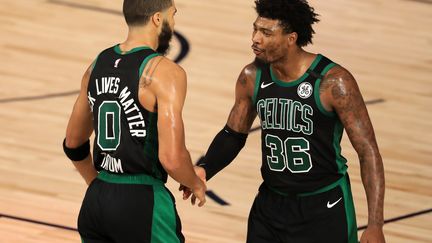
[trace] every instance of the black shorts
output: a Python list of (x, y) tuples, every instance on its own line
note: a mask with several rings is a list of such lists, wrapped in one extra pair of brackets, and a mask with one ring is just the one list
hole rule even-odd
[(83, 243), (175, 243), (184, 242), (184, 237), (181, 232), (181, 224), (175, 206), (175, 201), (172, 195), (165, 186), (163, 182), (147, 175), (118, 175), (110, 174), (103, 170), (94, 181), (89, 186), (82, 204), (78, 219), (78, 229)]
[(348, 174), (334, 183), (315, 192), (295, 195), (283, 195), (267, 187), (264, 183), (261, 185), (250, 212), (248, 223), (247, 243), (358, 243), (357, 229), (352, 195), (351, 193)]

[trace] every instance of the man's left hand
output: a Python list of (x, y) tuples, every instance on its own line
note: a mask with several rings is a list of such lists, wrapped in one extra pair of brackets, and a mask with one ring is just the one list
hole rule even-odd
[(383, 230), (382, 226), (368, 226), (361, 236), (360, 243), (385, 243), (385, 239), (384, 237)]

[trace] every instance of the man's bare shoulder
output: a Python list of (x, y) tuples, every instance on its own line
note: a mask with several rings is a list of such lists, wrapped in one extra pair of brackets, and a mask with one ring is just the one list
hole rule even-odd
[(161, 86), (167, 85), (174, 82), (178, 82), (186, 79), (186, 73), (184, 69), (179, 65), (171, 60), (163, 56), (156, 56), (150, 60), (144, 70), (140, 80), (140, 87), (142, 88), (153, 87), (163, 85)]
[(256, 63), (254, 62), (248, 64), (243, 68), (242, 72), (246, 78), (254, 83), (256, 78), (258, 67)]
[(84, 73), (82, 78), (81, 85), (82, 90), (86, 92), (87, 90), (88, 85), (91, 75), (91, 74), (93, 70), (93, 64), (92, 64), (86, 69), (85, 73)]
[(159, 57), (155, 57), (155, 62), (158, 63), (158, 68), (159, 74), (168, 75), (176, 75), (174, 76), (181, 75), (186, 75), (186, 73), (184, 69), (179, 65), (173, 61), (163, 56), (157, 56)]
[(352, 78), (352, 76), (350, 72), (347, 69), (340, 65), (336, 65), (328, 71), (324, 77), (324, 80), (337, 79), (348, 79)]
[(253, 62), (252, 62), (243, 67), (237, 81), (237, 83), (241, 85), (241, 86), (248, 87), (253, 89), (255, 84), (255, 81), (257, 73), (258, 68), (256, 64)]
[(323, 79), (322, 83), (320, 87), (320, 92), (322, 93), (326, 91), (330, 91), (334, 97), (337, 93), (341, 94), (346, 92), (348, 87), (357, 86), (356, 81), (352, 74), (345, 68), (339, 65), (336, 65), (327, 72)]

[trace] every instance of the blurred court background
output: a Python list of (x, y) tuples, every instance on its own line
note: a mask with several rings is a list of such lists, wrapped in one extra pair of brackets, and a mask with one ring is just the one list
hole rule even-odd
[[(68, 119), (79, 88), (82, 74), (100, 51), (126, 39), (127, 28), (121, 15), (122, 0), (0, 0), (0, 243), (80, 242), (76, 227), (76, 219), (86, 186), (71, 164), (63, 154), (61, 147)], [(431, 162), (432, 118), (432, 0), (310, 0), (311, 4), (321, 16), (321, 21), (315, 27), (314, 45), (308, 46), (307, 50), (324, 54), (350, 70), (356, 78), (367, 103), (385, 165), (386, 179), (385, 220), (384, 229), (388, 243), (421, 243), (432, 242), (432, 166)], [(234, 84), (242, 67), (253, 60), (254, 56), (250, 48), (252, 24), (256, 17), (253, 0), (177, 0), (176, 31), (188, 41), (182, 42), (176, 38), (169, 56), (174, 59), (188, 51), (180, 63), (188, 73), (188, 94), (184, 111), (187, 145), (195, 162), (203, 154), (214, 136), (224, 125), (234, 100)], [(234, 162), (208, 184), (208, 189), (229, 205), (224, 206), (210, 198), (204, 208), (193, 207), (181, 199), (177, 184), (169, 179), (168, 186), (177, 198), (177, 204), (187, 242), (196, 243), (236, 243), (245, 242), (248, 213), (261, 179), (259, 172), (260, 162), (260, 131), (251, 133), (244, 149)], [(347, 157), (356, 207), (359, 227), (367, 224), (367, 205), (361, 181), (357, 156), (345, 135), (343, 141), (343, 154)]]

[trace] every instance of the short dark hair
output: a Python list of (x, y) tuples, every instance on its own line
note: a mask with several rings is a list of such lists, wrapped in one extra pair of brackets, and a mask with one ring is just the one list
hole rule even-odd
[(318, 15), (314, 12), (314, 8), (310, 6), (306, 0), (255, 0), (256, 10), (259, 16), (262, 17), (280, 21), (281, 26), (283, 27), (284, 33), (296, 32), (298, 34), (297, 45), (301, 47), (313, 42), (312, 41), (312, 36), (315, 32), (312, 27), (313, 23), (319, 22)]
[(143, 25), (147, 23), (152, 15), (153, 15), (157, 12), (163, 11), (171, 7), (173, 3), (172, 0), (124, 0), (123, 5), (123, 14), (126, 21), (129, 26)]

